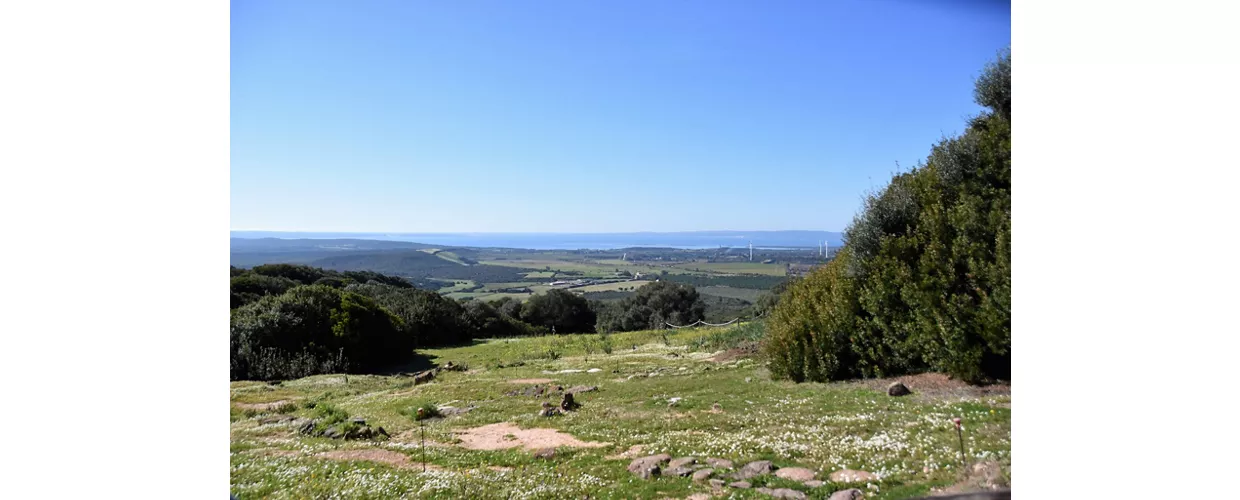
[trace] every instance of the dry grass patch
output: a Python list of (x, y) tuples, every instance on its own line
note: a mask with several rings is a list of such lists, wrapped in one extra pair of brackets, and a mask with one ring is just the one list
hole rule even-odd
[(542, 428), (522, 429), (512, 423), (504, 422), (459, 431), (460, 446), (471, 450), (495, 450), (522, 447), (532, 450), (547, 448), (570, 447), (590, 448), (607, 446), (612, 443), (588, 442), (582, 441), (569, 434), (553, 429)]

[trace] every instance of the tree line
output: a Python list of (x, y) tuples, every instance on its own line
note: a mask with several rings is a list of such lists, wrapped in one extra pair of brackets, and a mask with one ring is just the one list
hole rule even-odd
[(663, 327), (664, 320), (683, 325), (702, 319), (704, 304), (693, 286), (660, 281), (640, 287), (630, 298), (608, 303), (588, 300), (567, 290), (553, 289), (522, 302), (506, 297), (491, 302), (452, 300), (436, 292), (413, 287), (406, 279), (368, 271), (333, 271), (305, 265), (269, 264), (247, 269), (231, 268), (230, 373), (231, 379), (289, 379), (321, 373), (372, 373), (411, 362), (418, 348), (468, 344), (472, 339), (537, 335), (624, 331)]
[(928, 370), (942, 371), (968, 381), (1010, 378), (1011, 105), (1009, 51), (987, 66), (975, 85), (974, 100), (986, 110), (970, 120), (964, 134), (934, 144), (926, 161), (910, 171), (895, 176), (883, 191), (868, 196), (862, 209), (845, 232), (845, 245), (832, 261), (789, 287), (772, 310), (764, 349), (773, 375), (797, 381), (824, 381), (866, 376), (885, 376)]

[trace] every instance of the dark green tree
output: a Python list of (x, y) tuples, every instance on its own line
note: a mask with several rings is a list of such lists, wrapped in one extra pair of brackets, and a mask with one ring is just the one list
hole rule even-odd
[(588, 301), (584, 298), (562, 289), (553, 289), (542, 294), (531, 297), (521, 308), (521, 316), (523, 321), (532, 325), (553, 328), (558, 333), (584, 333), (593, 332), (596, 319), (595, 313), (589, 306)]

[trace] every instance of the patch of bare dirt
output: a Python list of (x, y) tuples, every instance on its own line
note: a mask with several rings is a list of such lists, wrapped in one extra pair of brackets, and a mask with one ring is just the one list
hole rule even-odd
[(553, 382), (555, 380), (544, 378), (531, 378), (529, 379), (512, 379), (507, 381), (508, 383), (519, 384), (545, 384)]
[(487, 468), (490, 470), (498, 472), (510, 472), (514, 470), (512, 467), (496, 466), (488, 466)]
[(522, 447), (532, 450), (561, 447), (601, 447), (611, 443), (589, 442), (581, 441), (573, 436), (554, 429), (539, 428), (527, 429), (522, 429), (512, 423), (504, 422), (459, 431), (460, 446), (468, 449), (479, 450), (492, 450)]
[(984, 385), (973, 385), (941, 373), (923, 373), (921, 374), (879, 379), (873, 379), (857, 382), (866, 387), (886, 394), (888, 385), (894, 382), (901, 382), (912, 391), (913, 396), (926, 399), (951, 399), (964, 397), (971, 398), (979, 398), (995, 396), (1009, 396), (1011, 392), (1010, 383), (1000, 383)]
[(643, 456), (643, 452), (644, 446), (639, 444), (640, 445), (634, 445), (624, 452), (614, 455), (605, 456), (605, 460), (618, 460), (638, 458), (638, 457)]
[[(352, 461), (368, 461), (382, 463), (398, 467), (422, 470), (423, 464), (419, 462), (411, 462), (407, 455), (397, 452), (376, 448), (366, 449), (336, 450), (316, 454), (317, 457), (335, 460)], [(432, 464), (426, 464), (426, 470), (443, 470), (443, 468)]]
[(737, 359), (752, 357), (758, 353), (758, 343), (754, 342), (748, 342), (742, 344), (736, 348), (730, 349), (706, 359), (709, 361), (716, 362), (724, 362), (733, 361)]
[(963, 493), (969, 493), (981, 491), (992, 491), (1010, 488), (1010, 481), (1003, 473), (1001, 465), (994, 461), (978, 462), (965, 469), (964, 478), (960, 481), (950, 486), (940, 489), (931, 489), (931, 496), (953, 495)]
[(292, 403), (292, 400), (280, 400), (276, 401), (263, 403), (233, 403), (234, 406), (241, 409), (266, 410), (278, 407), (285, 404)]

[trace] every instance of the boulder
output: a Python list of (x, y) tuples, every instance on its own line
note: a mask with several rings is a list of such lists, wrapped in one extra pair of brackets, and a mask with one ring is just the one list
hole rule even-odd
[(716, 468), (720, 468), (731, 469), (734, 467), (733, 462), (729, 460), (717, 458), (706, 458), (706, 463), (712, 467)]
[(722, 480), (718, 479), (710, 479), (708, 482), (710, 486), (714, 489), (719, 489), (725, 486), (726, 482)]
[(899, 382), (894, 382), (888, 386), (887, 391), (889, 396), (897, 397), (907, 395), (912, 393), (903, 383)]
[(458, 365), (451, 361), (449, 361), (439, 367), (441, 369), (447, 371), (464, 371), (468, 368), (464, 365)]
[(578, 394), (592, 392), (598, 390), (598, 386), (590, 386), (578, 385), (580, 386), (575, 386), (568, 389), (564, 392)]
[(677, 458), (672, 460), (668, 463), (668, 467), (671, 468), (685, 467), (690, 466), (696, 463), (696, 458), (692, 457), (683, 457), (681, 458)]
[(733, 476), (737, 479), (749, 479), (761, 475), (768, 474), (776, 470), (771, 461), (763, 460), (749, 463), (736, 472)]
[(858, 500), (862, 498), (862, 491), (858, 489), (845, 489), (847, 490), (836, 491), (830, 496), (828, 500)]
[(688, 467), (673, 467), (675, 468), (669, 466), (666, 470), (662, 471), (663, 475), (669, 476), (682, 477), (688, 477), (694, 473), (694, 470)]
[(800, 467), (792, 467), (788, 468), (782, 468), (774, 472), (776, 476), (782, 478), (801, 482), (815, 479), (815, 472), (809, 469)]
[(836, 471), (830, 474), (829, 478), (831, 482), (839, 483), (858, 482), (865, 482), (877, 480), (877, 476), (867, 471), (853, 470), (844, 469), (844, 470)]
[(331, 426), (324, 431), (323, 436), (328, 438), (335, 439), (339, 438), (344, 437), (344, 435), (339, 427), (340, 426)]
[(795, 490), (787, 488), (777, 488), (772, 490), (768, 494), (775, 498), (794, 500), (805, 500), (809, 498), (805, 493)]
[(432, 370), (427, 370), (414, 375), (414, 381), (415, 385), (418, 385), (431, 382), (435, 376), (435, 372)]
[(692, 482), (702, 482), (710, 479), (713, 474), (713, 469), (707, 468), (698, 470), (692, 474)]
[(563, 394), (560, 405), (560, 409), (566, 412), (575, 410), (581, 405), (575, 402), (572, 392), (567, 392)]
[(629, 472), (645, 479), (649, 479), (651, 477), (660, 475), (662, 473), (660, 466), (667, 463), (672, 457), (666, 453), (633, 459), (627, 468)]
[(555, 448), (543, 448), (538, 450), (534, 453), (534, 457), (540, 459), (550, 459), (554, 458), (555, 454)]
[(744, 481), (737, 481), (728, 484), (728, 486), (734, 488), (747, 489), (751, 487), (751, 483)]
[(298, 432), (305, 435), (313, 434), (315, 429), (317, 425), (317, 422), (313, 420), (304, 420), (299, 424), (297, 424)]

